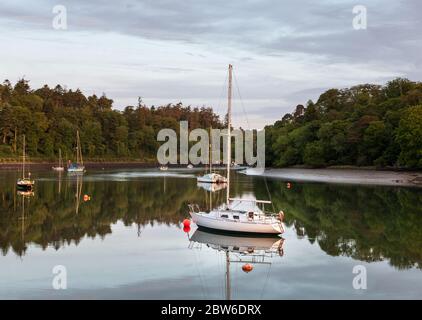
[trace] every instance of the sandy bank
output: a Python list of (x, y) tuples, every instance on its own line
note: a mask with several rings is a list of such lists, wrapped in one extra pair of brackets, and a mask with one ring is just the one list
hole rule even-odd
[(263, 174), (251, 169), (246, 171), (245, 174), (250, 175), (264, 176), (266, 177), (284, 179), (282, 180), (303, 181), (318, 182), (367, 185), (410, 186), (422, 187), (422, 172), (384, 171), (353, 169), (299, 169), (295, 168), (275, 169), (267, 168)]

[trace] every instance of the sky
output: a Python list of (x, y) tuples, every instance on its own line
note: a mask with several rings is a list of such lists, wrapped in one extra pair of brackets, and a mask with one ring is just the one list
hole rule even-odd
[[(304, 104), (310, 99), (316, 101), (321, 93), (330, 88), (342, 88), (364, 83), (383, 84), (396, 77), (405, 77), (415, 81), (422, 81), (422, 2), (418, 0), (230, 0), (182, 0), (121, 0), (117, 1), (95, 0), (88, 1), (78, 0), (2, 0), (0, 4), (0, 77), (14, 82), (25, 76), (34, 89), (45, 84), (52, 86), (60, 84), (70, 89), (80, 88), (85, 94), (105, 94), (114, 100), (114, 107), (121, 110), (128, 105), (136, 105), (139, 95), (147, 105), (158, 105), (181, 102), (186, 105), (211, 107), (222, 116), (226, 111), (227, 66), (233, 63), (235, 76), (234, 93), (234, 125), (246, 128), (260, 128), (281, 118), (285, 113), (293, 111), (297, 104)], [(357, 29), (352, 26), (357, 14), (352, 11), (356, 5), (364, 5), (367, 11), (366, 29)], [(57, 29), (57, 17), (64, 12), (53, 11), (56, 5), (65, 6), (67, 29)]]

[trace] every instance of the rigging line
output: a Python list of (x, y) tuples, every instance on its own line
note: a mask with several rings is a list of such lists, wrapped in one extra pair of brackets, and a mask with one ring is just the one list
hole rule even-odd
[[(220, 111), (220, 109), (223, 110), (223, 108), (221, 106), (221, 101), (222, 101), (228, 78), (228, 73), (226, 73), (225, 78), (225, 80), (221, 89), (217, 105), (217, 109), (219, 109), (216, 111), (217, 115)], [(225, 118), (225, 115), (223, 112), (223, 122)]]
[[(198, 274), (200, 282), (202, 296), (203, 296), (205, 300), (207, 297), (207, 293), (205, 293), (206, 289), (206, 287), (202, 278), (201, 273), (198, 266), (198, 258), (196, 254), (196, 252), (194, 252), (195, 266), (195, 268)], [(194, 251), (197, 248), (193, 248)]]
[(264, 293), (264, 291), (268, 281), (272, 265), (273, 264), (270, 264), (268, 270), (266, 278), (264, 284), (262, 291), (261, 292), (260, 299), (261, 301)]
[(249, 131), (251, 129), (250, 126), (249, 120), (246, 113), (242, 97), (240, 93), (240, 91), (237, 79), (235, 73), (233, 73), (235, 85), (236, 86), (239, 97), (241, 104), (243, 113), (245, 117)]
[(272, 206), (273, 212), (274, 213), (276, 212), (274, 204), (272, 200), (271, 194), (268, 187), (266, 176), (264, 174), (264, 180), (268, 196)]

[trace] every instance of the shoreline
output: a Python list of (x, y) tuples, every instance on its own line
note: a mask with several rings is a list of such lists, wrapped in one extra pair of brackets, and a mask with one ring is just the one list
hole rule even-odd
[[(103, 162), (87, 161), (83, 163), (87, 169), (116, 168), (151, 168), (158, 167), (156, 163), (149, 162), (131, 161), (105, 161)], [(26, 162), (27, 166), (38, 169), (50, 169), (57, 164), (57, 162), (47, 161), (43, 162), (43, 161), (37, 162)], [(22, 168), (22, 163), (18, 162), (0, 162), (0, 170), (13, 170)]]
[[(284, 180), (289, 181), (314, 182), (341, 184), (370, 185), (389, 186), (405, 186), (422, 188), (422, 172), (399, 169), (379, 169), (368, 167), (363, 168), (346, 166), (347, 167), (335, 167), (314, 169), (297, 167), (285, 168), (266, 168), (264, 173), (257, 172), (253, 168), (245, 169), (240, 173), (252, 176), (258, 176)], [(112, 169), (137, 168), (141, 169), (158, 168), (159, 164), (152, 162), (143, 162), (142, 161), (87, 161), (84, 164), (87, 169)], [(57, 165), (57, 162), (49, 161), (39, 161), (26, 163), (32, 168), (43, 170), (51, 170), (52, 166)], [(22, 164), (19, 162), (0, 162), (0, 170), (15, 170), (20, 169)], [(185, 165), (170, 165), (169, 169), (185, 168)], [(204, 168), (196, 165), (195, 169)]]
[(315, 169), (293, 168), (266, 168), (263, 174), (252, 170), (246, 170), (245, 175), (258, 176), (286, 180), (308, 182), (318, 182), (329, 183), (367, 185), (392, 186), (403, 186), (422, 187), (422, 172), (418, 171), (396, 171), (352, 168), (337, 168)]

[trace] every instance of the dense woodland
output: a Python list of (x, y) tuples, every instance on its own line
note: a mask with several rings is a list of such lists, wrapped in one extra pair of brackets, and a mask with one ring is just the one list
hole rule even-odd
[[(267, 166), (282, 166), (303, 165), (313, 167), (340, 165), (415, 168), (422, 168), (422, 83), (398, 78), (383, 86), (367, 84), (345, 89), (331, 89), (323, 93), (316, 102), (309, 101), (306, 106), (298, 105), (293, 113), (285, 115), (273, 125), (266, 127), (266, 152)], [(80, 131), (83, 155), (91, 159), (136, 159), (142, 161), (155, 161), (158, 144), (156, 137), (160, 128), (172, 128), (178, 131), (179, 121), (187, 119), (191, 128), (221, 128), (224, 124), (210, 107), (192, 107), (179, 104), (154, 107), (146, 107), (140, 98), (136, 106), (128, 106), (123, 111), (113, 110), (113, 101), (105, 96), (86, 96), (79, 90), (68, 90), (58, 85), (53, 89), (46, 86), (39, 89), (31, 89), (27, 80), (22, 79), (13, 85), (7, 79), (0, 87), (0, 159), (17, 159), (21, 152), (22, 134), (26, 134), (28, 154), (33, 158), (54, 159), (60, 148), (67, 159), (71, 159), (74, 153), (76, 130)]]
[(389, 82), (384, 86), (366, 84), (344, 89), (331, 89), (321, 94), (316, 103), (309, 101), (306, 106), (298, 105), (293, 113), (284, 115), (282, 119), (271, 126), (266, 127), (266, 157), (269, 166), (282, 166), (303, 165), (315, 167), (320, 167), (332, 165), (346, 165), (390, 167), (422, 168), (422, 83), (399, 78)]
[(221, 127), (221, 123), (218, 117), (211, 108), (183, 106), (182, 103), (157, 107), (146, 107), (140, 98), (137, 106), (128, 106), (122, 111), (113, 109), (113, 100), (107, 98), (104, 94), (100, 97), (94, 95), (86, 97), (80, 90), (67, 90), (59, 85), (52, 89), (47, 86), (32, 91), (27, 80), (22, 79), (13, 86), (7, 79), (0, 88), (0, 158), (12, 158), (17, 157), (21, 154), (22, 136), (26, 136), (28, 154), (33, 158), (55, 158), (60, 148), (67, 159), (71, 159), (75, 152), (76, 130), (80, 130), (80, 135), (83, 154), (90, 159), (98, 158), (109, 159), (113, 158), (126, 159), (137, 159), (143, 161), (155, 161), (158, 146), (157, 133), (162, 128), (171, 128), (178, 131), (180, 120), (187, 120), (191, 129), (198, 128)]

